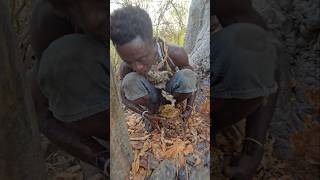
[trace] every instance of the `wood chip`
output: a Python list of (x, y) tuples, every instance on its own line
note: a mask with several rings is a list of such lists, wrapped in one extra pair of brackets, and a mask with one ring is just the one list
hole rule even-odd
[(134, 149), (138, 150), (143, 148), (143, 142), (139, 141), (130, 141), (130, 143), (133, 149)]
[[(135, 120), (129, 120), (128, 127), (129, 125), (129, 139), (136, 154), (132, 166), (130, 178), (132, 180), (137, 180), (140, 178), (144, 179), (144, 178), (152, 173), (152, 170), (156, 169), (163, 160), (174, 160), (177, 167), (181, 168), (186, 167), (187, 156), (196, 156), (194, 159), (195, 164), (198, 165), (202, 163), (202, 154), (198, 154), (195, 149), (197, 142), (201, 140), (201, 142), (206, 141), (209, 145), (210, 121), (205, 120), (202, 116), (204, 113), (193, 112), (190, 119), (184, 122), (177, 118), (175, 119), (167, 119), (165, 125), (161, 121), (161, 129), (150, 132), (145, 132), (144, 123), (139, 116), (129, 115)], [(203, 105), (203, 109), (207, 108), (208, 105)], [(169, 112), (167, 117), (171, 117)], [(182, 131), (178, 131), (181, 126)], [(209, 151), (209, 148), (204, 151)]]
[(182, 152), (179, 152), (177, 155), (178, 158), (176, 159), (178, 159), (179, 167), (184, 167), (186, 162), (185, 158)]
[(198, 156), (200, 155), (194, 155), (195, 159), (196, 157), (196, 161), (194, 165), (194, 166), (198, 166), (202, 161), (200, 157)]
[(164, 156), (167, 160), (168, 159), (175, 157), (178, 153), (183, 151), (185, 147), (186, 143), (187, 142), (182, 141), (180, 142), (178, 142), (176, 143), (166, 151), (164, 152)]
[(132, 172), (134, 175), (138, 172), (140, 164), (139, 152), (137, 149), (135, 152), (134, 160), (132, 164)]
[(151, 169), (155, 169), (157, 168), (159, 164), (159, 160), (156, 159), (152, 153), (146, 153), (144, 156), (140, 157), (140, 167), (142, 167), (146, 169), (146, 170)]
[(144, 180), (146, 176), (147, 171), (143, 168), (140, 168), (138, 172), (133, 176), (133, 180)]
[(183, 152), (185, 155), (189, 155), (187, 154), (193, 153), (194, 150), (193, 145), (190, 144), (188, 145), (187, 146)]
[(130, 140), (133, 141), (144, 141), (148, 139), (150, 135), (151, 134), (141, 137), (130, 137)]

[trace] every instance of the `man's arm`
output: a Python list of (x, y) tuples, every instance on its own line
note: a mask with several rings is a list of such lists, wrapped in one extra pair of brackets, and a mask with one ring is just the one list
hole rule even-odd
[(103, 158), (98, 156), (100, 152), (106, 152), (106, 148), (104, 147), (91, 137), (80, 132), (73, 128), (70, 128), (69, 126), (53, 117), (51, 112), (47, 111), (46, 116), (40, 119), (41, 123), (40, 127), (42, 132), (48, 139), (61, 148), (73, 156), (78, 158), (94, 166), (97, 166), (97, 162), (99, 158)]
[[(129, 101), (125, 96), (123, 89), (120, 86), (120, 96), (123, 104), (130, 109), (135, 112), (139, 114), (142, 114), (143, 110), (141, 107)], [(123, 79), (128, 73), (133, 72), (131, 68), (129, 68), (125, 62), (122, 62), (119, 69), (120, 77), (121, 82)]]
[(184, 48), (176, 46), (177, 45), (169, 45), (168, 48), (168, 54), (169, 56), (172, 60), (175, 65), (179, 67), (179, 69), (189, 69), (193, 70), (193, 67), (189, 64), (188, 57), (187, 53), (185, 52)]
[[(122, 88), (120, 88), (120, 94), (122, 101), (123, 104), (131, 110), (141, 115), (144, 111), (144, 109), (140, 107), (140, 106), (133, 103), (125, 97), (125, 96), (124, 92)], [(119, 70), (120, 76), (121, 81), (125, 76), (127, 74), (131, 72), (133, 72), (132, 69), (127, 66), (125, 62), (122, 62), (122, 63)], [(164, 118), (162, 118), (156, 115), (150, 113), (146, 113), (145, 116), (148, 119), (153, 121), (157, 123), (158, 122)], [(151, 125), (154, 126), (154, 124)]]
[[(179, 67), (179, 69), (189, 69), (193, 70), (193, 67), (189, 64), (188, 57), (188, 56), (184, 49), (180, 47), (172, 45), (169, 45), (168, 51), (169, 55), (170, 59), (171, 58), (175, 65)], [(192, 109), (196, 96), (197, 91), (196, 91), (192, 93), (192, 94), (187, 100), (187, 106), (186, 110), (182, 115), (183, 118), (187, 118), (191, 115)]]
[[(123, 104), (131, 110), (141, 115), (145, 110), (138, 105), (137, 105), (133, 103), (125, 97), (123, 89), (120, 88), (120, 93)], [(153, 128), (159, 128), (155, 125), (157, 124), (162, 120), (164, 120), (165, 119), (155, 114), (153, 114), (148, 111), (148, 112), (144, 114), (144, 117), (150, 120), (151, 120), (151, 124)]]
[[(44, 95), (41, 92), (38, 84), (34, 75), (32, 86), (32, 91), (36, 112), (38, 119), (40, 130), (48, 139), (72, 155), (86, 162), (95, 166), (98, 159), (104, 158), (96, 156), (103, 151), (106, 151), (106, 148), (102, 146), (95, 140), (86, 134), (80, 132), (68, 125), (54, 118), (51, 113), (48, 109), (48, 102)], [(105, 115), (93, 116), (102, 119), (98, 121), (106, 121), (106, 112)], [(88, 119), (92, 120), (90, 116)]]

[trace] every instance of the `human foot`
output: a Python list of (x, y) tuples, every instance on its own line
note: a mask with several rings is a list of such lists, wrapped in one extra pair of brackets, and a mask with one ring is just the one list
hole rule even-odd
[(240, 155), (237, 159), (230, 163), (230, 165), (224, 168), (223, 173), (228, 177), (235, 180), (250, 180), (255, 173), (256, 170), (262, 159), (263, 153), (263, 146), (260, 142), (255, 140), (255, 139), (250, 138), (246, 138), (242, 151)]

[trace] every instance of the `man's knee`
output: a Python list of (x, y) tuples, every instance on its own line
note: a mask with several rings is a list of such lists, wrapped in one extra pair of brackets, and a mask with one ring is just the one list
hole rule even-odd
[(125, 76), (122, 81), (122, 85), (121, 83), (122, 89), (123, 87), (125, 91), (128, 91), (132, 89), (133, 87), (138, 86), (138, 87), (143, 86), (144, 77), (135, 72), (131, 72), (126, 75)]
[(144, 81), (146, 81), (146, 79), (141, 75), (135, 72), (130, 72), (132, 73), (129, 73), (124, 77), (122, 81), (121, 88), (123, 89), (125, 96), (127, 99), (132, 101), (147, 95), (149, 93), (144, 85)]
[(137, 84), (142, 83), (142, 82), (144, 78), (144, 77), (136, 72), (131, 72), (127, 74), (126, 74), (122, 81), (122, 85), (124, 86), (128, 86)]
[(176, 93), (191, 93), (197, 90), (197, 74), (193, 71), (190, 69), (183, 69), (179, 71), (175, 74), (175, 76), (173, 82), (171, 82), (169, 86), (173, 86), (172, 87), (170, 87), (174, 89), (170, 90)]

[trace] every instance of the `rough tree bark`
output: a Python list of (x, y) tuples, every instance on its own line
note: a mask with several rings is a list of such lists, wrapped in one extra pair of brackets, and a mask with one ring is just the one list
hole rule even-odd
[(22, 61), (18, 60), (15, 49), (16, 49), (9, 13), (9, 1), (0, 0), (0, 84), (0, 151), (0, 179), (7, 180), (41, 180), (45, 179), (45, 168), (40, 145), (40, 136), (35, 114), (31, 93), (26, 84)]
[(209, 57), (210, 53), (210, 0), (192, 0), (189, 10), (189, 14), (188, 21), (187, 30), (185, 38), (184, 47), (189, 56), (189, 60), (191, 64), (195, 69), (198, 74), (203, 78), (208, 77), (210, 69)]
[(264, 18), (273, 34), (279, 39), (282, 44), (281, 55), (279, 62), (280, 77), (279, 92), (277, 107), (270, 128), (270, 133), (276, 140), (274, 146), (275, 153), (279, 158), (286, 159), (292, 149), (292, 144), (289, 140), (293, 132), (300, 131), (304, 128), (304, 120), (309, 119), (320, 122), (320, 67), (319, 63), (320, 45), (320, 11), (319, 0), (308, 0), (304, 1), (294, 0), (253, 0), (253, 5)]
[(111, 174), (110, 178), (116, 180), (124, 180), (129, 174), (131, 168), (131, 164), (133, 159), (132, 150), (129, 140), (128, 133), (128, 129), (124, 119), (123, 112), (120, 102), (117, 88), (114, 77), (114, 73), (112, 68), (110, 68), (110, 126), (110, 137), (111, 141), (110, 146)]

